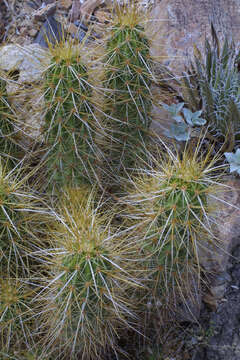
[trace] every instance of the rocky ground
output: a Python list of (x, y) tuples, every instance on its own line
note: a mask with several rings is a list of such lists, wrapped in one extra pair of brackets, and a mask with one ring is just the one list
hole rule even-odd
[(191, 360), (240, 360), (240, 245), (237, 245), (233, 251), (233, 257), (229, 260), (226, 281), (227, 284), (223, 299), (215, 311), (212, 311), (204, 305), (200, 318), (200, 322), (207, 336), (206, 343), (201, 345), (195, 352), (195, 353)]
[(74, 36), (78, 32), (81, 18), (81, 24), (88, 24), (90, 20), (102, 24), (108, 21), (109, 13), (104, 4), (97, 6), (96, 5), (101, 2), (99, 0), (86, 2), (89, 5), (83, 4), (78, 0), (48, 0), (44, 1), (38, 0), (27, 1), (23, 0), (12, 0), (6, 1), (0, 0), (0, 40), (2, 43), (6, 42), (16, 43), (20, 45), (27, 45), (35, 42), (40, 29), (44, 27), (47, 17), (51, 16), (63, 26), (66, 31)]
[[(225, 262), (221, 271), (217, 271), (211, 279), (209, 288), (204, 290), (199, 311), (195, 313), (195, 320), (186, 317), (181, 320), (178, 328), (167, 327), (154, 325), (158, 330), (158, 340), (161, 344), (160, 350), (150, 346), (146, 346), (147, 350), (139, 353), (139, 359), (146, 360), (240, 360), (240, 235), (240, 219), (239, 212), (231, 223), (233, 211), (225, 212), (225, 221), (231, 224), (232, 228), (228, 233), (223, 233), (223, 241), (232, 244), (226, 251), (232, 251), (232, 256), (225, 256)], [(94, 1), (89, 0), (85, 3), (78, 0), (48, 0), (44, 2), (40, 0), (0, 0), (0, 45), (6, 43), (16, 43), (23, 46), (36, 42), (40, 43), (43, 39), (41, 29), (46, 28), (46, 16), (52, 16), (72, 37), (86, 32), (90, 21), (104, 26), (109, 21), (110, 13), (105, 4), (98, 0)], [(236, 206), (240, 205), (240, 195), (236, 195)], [(234, 185), (239, 193), (240, 186), (239, 182)], [(128, 342), (125, 350), (129, 350)]]

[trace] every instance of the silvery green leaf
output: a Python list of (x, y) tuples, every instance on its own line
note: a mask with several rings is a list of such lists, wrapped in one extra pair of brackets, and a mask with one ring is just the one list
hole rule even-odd
[(202, 114), (202, 110), (194, 112), (194, 113), (188, 109), (184, 108), (183, 111), (185, 119), (190, 126), (199, 125), (204, 125), (206, 122), (206, 120), (200, 117), (198, 117)]
[(172, 116), (176, 116), (182, 109), (184, 105), (184, 103), (183, 103), (168, 105), (164, 103), (162, 103), (163, 108), (169, 112)]
[(176, 113), (177, 113), (181, 112), (184, 105), (184, 102), (176, 104)]
[(238, 171), (237, 172), (240, 176), (240, 149), (237, 149), (235, 153), (224, 153), (225, 156), (230, 165), (230, 172)]
[(198, 111), (197, 111), (192, 114), (192, 121), (194, 125), (202, 125), (206, 124), (206, 120), (200, 117), (201, 113), (202, 115), (202, 110)]
[(206, 124), (206, 120), (200, 117), (196, 118), (192, 118), (192, 121), (193, 125), (205, 125)]
[(235, 155), (234, 153), (230, 153), (228, 152), (224, 153), (224, 154), (226, 158), (229, 163), (234, 162), (238, 163), (240, 166), (240, 149), (237, 149)]
[(180, 124), (176, 124), (175, 127), (175, 136), (176, 140), (181, 141), (186, 141), (190, 139), (190, 136), (189, 127), (184, 123)]
[(191, 126), (193, 126), (192, 118), (193, 114), (189, 109), (185, 108), (184, 107), (183, 111), (186, 122)]
[(183, 122), (183, 118), (179, 115), (174, 116), (172, 118), (178, 123), (182, 123)]
[(171, 138), (175, 138), (178, 141), (186, 141), (190, 139), (190, 134), (189, 127), (184, 123), (180, 123), (182, 124), (172, 124), (170, 129), (164, 132), (165, 135)]
[(237, 172), (240, 176), (240, 166), (239, 165), (231, 164), (230, 165), (230, 171), (231, 173), (237, 171)]
[(198, 110), (200, 111), (197, 111), (193, 113), (193, 117), (196, 118), (200, 117), (201, 113), (202, 115), (202, 110)]
[(235, 157), (240, 164), (240, 148), (236, 150)]

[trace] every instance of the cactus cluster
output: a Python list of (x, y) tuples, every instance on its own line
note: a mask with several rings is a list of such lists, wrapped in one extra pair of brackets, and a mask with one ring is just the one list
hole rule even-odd
[[(206, 84), (199, 75), (199, 95), (204, 102), (204, 109), (200, 109), (190, 82), (184, 90), (188, 92), (185, 102), (169, 105), (162, 103), (177, 123), (167, 134), (177, 141), (186, 141), (185, 148), (171, 149), (158, 137), (154, 155), (147, 146), (151, 118), (150, 113), (152, 101), (151, 85), (155, 80), (148, 41), (140, 24), (142, 20), (136, 6), (130, 1), (126, 6), (115, 5), (113, 20), (102, 48), (103, 54), (91, 63), (80, 53), (87, 50), (65, 38), (50, 47), (51, 61), (43, 76), (43, 95), (46, 106), (43, 142), (37, 155), (41, 154), (38, 165), (32, 164), (31, 172), (24, 158), (19, 162), (15, 153), (17, 127), (13, 121), (15, 115), (8, 102), (6, 92), (6, 83), (0, 76), (0, 152), (4, 159), (0, 164), (0, 358), (43, 360), (91, 360), (118, 357), (118, 353), (127, 354), (121, 348), (121, 337), (126, 338), (126, 331), (140, 335), (146, 334), (148, 305), (154, 298), (154, 304), (160, 303), (168, 306), (193, 298), (202, 278), (201, 250), (208, 254), (221, 246), (213, 228), (217, 221), (213, 214), (212, 199), (221, 201), (216, 194), (221, 188), (223, 169), (223, 159), (210, 150), (205, 150), (206, 141), (202, 137), (194, 150), (189, 134), (194, 126), (209, 123), (211, 97), (200, 87)], [(235, 92), (222, 87), (222, 76), (227, 73), (227, 44), (221, 54), (208, 52), (207, 81), (213, 88), (211, 96), (225, 92), (230, 99)], [(239, 171), (239, 150), (235, 153), (225, 153), (233, 171)], [(34, 181), (42, 170), (45, 176), (45, 184), (39, 191)], [(114, 193), (116, 183), (128, 193), (120, 198)], [(98, 63), (103, 73), (94, 79)], [(203, 65), (198, 62), (197, 66), (202, 75)], [(232, 69), (229, 79), (236, 75)], [(195, 101), (194, 106), (190, 102), (190, 98)], [(15, 167), (9, 167), (10, 161)], [(110, 175), (107, 179), (102, 174)]]

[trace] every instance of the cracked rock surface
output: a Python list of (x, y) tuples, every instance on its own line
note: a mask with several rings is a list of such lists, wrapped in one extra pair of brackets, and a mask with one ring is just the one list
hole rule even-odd
[(240, 244), (233, 250), (233, 256), (228, 265), (228, 272), (229, 279), (226, 291), (222, 302), (218, 306), (217, 311), (211, 312), (206, 306), (203, 310), (200, 317), (200, 322), (204, 328), (213, 334), (208, 340), (207, 344), (201, 346), (191, 360), (240, 360)]

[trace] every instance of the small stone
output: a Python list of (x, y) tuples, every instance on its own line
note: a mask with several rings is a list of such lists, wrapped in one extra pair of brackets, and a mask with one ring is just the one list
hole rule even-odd
[(43, 47), (48, 48), (49, 43), (55, 44), (56, 43), (62, 39), (65, 34), (62, 24), (55, 19), (54, 16), (49, 16), (43, 24), (37, 36), (34, 40), (33, 42)]
[(49, 66), (51, 58), (49, 52), (43, 49), (38, 44), (33, 44), (26, 46), (21, 46), (14, 44), (8, 44), (0, 48), (0, 69), (7, 73), (14, 72), (19, 75), (17, 81), (8, 81), (6, 89), (11, 103), (15, 109), (18, 109), (17, 118), (19, 121), (19, 125), (24, 134), (28, 134), (27, 139), (25, 135), (20, 141), (25, 146), (29, 146), (32, 141), (38, 141), (41, 136), (41, 129), (43, 123), (45, 108), (44, 98), (42, 94), (41, 89), (38, 85), (42, 79), (44, 70)]
[(49, 15), (53, 15), (55, 13), (56, 9), (56, 4), (55, 2), (51, 4), (49, 4), (47, 5), (42, 8), (41, 8), (37, 10), (33, 13), (34, 20), (39, 21), (44, 21)]
[(19, 73), (19, 77), (18, 82), (20, 84), (27, 82), (39, 81), (45, 68), (49, 65), (50, 59), (50, 55), (43, 49), (37, 44), (33, 44), (26, 46), (22, 47), (18, 45), (14, 44), (8, 44), (0, 48), (0, 69), (7, 72), (16, 71), (16, 69)]
[(35, 37), (37, 35), (38, 31), (39, 30), (33, 29), (32, 28), (29, 32), (29, 34), (31, 37)]
[(212, 311), (216, 311), (218, 305), (218, 301), (217, 300), (212, 294), (208, 293), (204, 295), (202, 299), (204, 303), (205, 303), (210, 307)]
[(58, 6), (63, 9), (66, 10), (68, 10), (72, 5), (72, 0), (61, 0), (58, 2)]
[(226, 290), (226, 284), (222, 284), (224, 285), (215, 286), (210, 288), (210, 291), (213, 296), (216, 300), (218, 300), (222, 298), (223, 298), (224, 294)]
[(94, 11), (102, 2), (102, 0), (86, 0), (88, 1), (84, 2), (80, 9), (81, 15), (82, 18), (86, 21), (88, 21)]
[(105, 11), (101, 9), (99, 9), (94, 12), (94, 15), (100, 23), (104, 24), (108, 23), (111, 19), (110, 13)]

